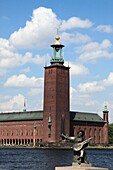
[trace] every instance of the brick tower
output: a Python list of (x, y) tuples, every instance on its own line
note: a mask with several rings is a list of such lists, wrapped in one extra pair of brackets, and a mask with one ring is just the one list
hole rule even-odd
[(47, 142), (45, 141), (52, 142), (59, 142), (61, 133), (64, 133), (69, 135), (70, 129), (70, 118), (69, 111), (70, 107), (69, 92), (69, 67), (64, 66), (64, 60), (62, 56), (62, 49), (64, 46), (59, 41), (60, 38), (57, 33), (55, 40), (56, 38), (56, 42), (52, 45), (50, 46), (53, 48), (53, 52), (52, 57), (50, 61), (51, 65), (46, 67), (45, 66), (44, 85), (44, 104), (43, 108), (44, 112), (43, 117), (43, 142)]
[(108, 122), (109, 124), (108, 118), (108, 114), (109, 112), (107, 108), (107, 105), (104, 106), (103, 114), (103, 118), (105, 125), (104, 123), (103, 132), (103, 142), (104, 144), (108, 144)]

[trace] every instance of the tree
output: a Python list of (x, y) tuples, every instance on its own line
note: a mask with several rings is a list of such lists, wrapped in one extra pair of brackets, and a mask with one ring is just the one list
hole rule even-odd
[(111, 124), (109, 124), (108, 129), (108, 134), (109, 144), (113, 144), (113, 123)]

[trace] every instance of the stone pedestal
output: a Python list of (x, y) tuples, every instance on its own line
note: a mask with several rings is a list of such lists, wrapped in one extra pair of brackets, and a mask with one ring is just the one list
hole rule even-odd
[(77, 167), (92, 167), (92, 165), (87, 163), (81, 163), (80, 165), (77, 163), (73, 162), (72, 165), (72, 166)]
[(80, 165), (69, 166), (61, 167), (56, 167), (55, 170), (108, 170), (108, 168), (102, 168), (96, 167), (92, 167), (91, 164), (82, 164)]

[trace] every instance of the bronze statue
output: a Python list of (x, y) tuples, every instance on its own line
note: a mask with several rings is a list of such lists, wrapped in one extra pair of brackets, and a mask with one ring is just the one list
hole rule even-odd
[(80, 164), (83, 163), (87, 163), (86, 158), (86, 153), (84, 149), (88, 146), (88, 144), (92, 138), (92, 137), (87, 139), (86, 141), (85, 138), (85, 134), (83, 130), (80, 130), (77, 134), (77, 136), (75, 137), (70, 137), (66, 135), (63, 134), (60, 136), (64, 137), (64, 138), (69, 140), (73, 142), (74, 143), (73, 146), (74, 153), (73, 162), (76, 163)]

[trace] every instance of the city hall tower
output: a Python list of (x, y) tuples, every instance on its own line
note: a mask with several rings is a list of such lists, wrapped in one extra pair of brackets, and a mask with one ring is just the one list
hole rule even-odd
[(70, 114), (69, 109), (70, 111), (69, 88), (69, 67), (64, 66), (64, 60), (62, 54), (62, 50), (64, 46), (59, 42), (60, 38), (58, 34), (55, 36), (56, 41), (55, 43), (51, 45), (52, 49), (52, 57), (50, 61), (50, 65), (49, 66), (45, 66), (44, 83), (44, 104), (43, 108), (44, 112), (43, 117), (43, 129), (44, 127), (43, 134), (43, 141), (46, 142), (46, 141), (51, 142), (59, 142), (61, 137), (61, 134), (64, 133), (69, 135), (70, 127)]

